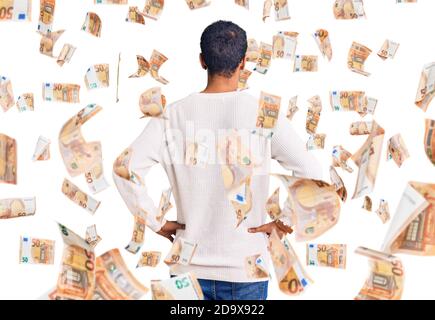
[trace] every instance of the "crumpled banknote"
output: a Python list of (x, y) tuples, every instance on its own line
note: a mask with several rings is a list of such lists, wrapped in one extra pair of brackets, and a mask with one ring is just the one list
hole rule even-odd
[(0, 183), (17, 184), (17, 145), (16, 140), (6, 135), (0, 133)]
[(103, 109), (95, 104), (90, 104), (84, 108), (77, 114), (65, 123), (60, 132), (59, 137), (59, 146), (62, 158), (69, 174), (73, 177), (84, 174), (89, 188), (92, 193), (97, 193), (105, 189), (109, 186), (107, 181), (104, 176), (102, 161), (102, 150), (100, 142), (87, 142), (84, 138), (81, 130), (81, 126)]
[(303, 241), (312, 240), (323, 234), (334, 226), (338, 221), (341, 207), (340, 198), (336, 190), (335, 186), (322, 181), (299, 178), (285, 175), (273, 174), (272, 176), (277, 177), (284, 185), (288, 193), (286, 204), (283, 210), (290, 219), (290, 226), (294, 228), (296, 241)]
[(269, 249), (279, 287), (282, 292), (288, 295), (298, 295), (304, 292), (313, 282), (306, 272), (290, 243), (285, 237), (282, 242), (275, 229), (273, 230), (269, 238)]
[(353, 154), (352, 159), (359, 168), (358, 176), (353, 198), (354, 199), (368, 194), (372, 192), (375, 186), (376, 179), (380, 161), (385, 131), (375, 120), (370, 122), (363, 122), (351, 125), (354, 127), (356, 126), (355, 134), (368, 134), (368, 137), (366, 141), (357, 152)]

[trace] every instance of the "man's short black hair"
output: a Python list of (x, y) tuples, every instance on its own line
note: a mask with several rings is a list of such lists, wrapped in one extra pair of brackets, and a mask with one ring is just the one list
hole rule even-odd
[(219, 20), (210, 25), (203, 31), (200, 44), (203, 58), (208, 70), (211, 75), (220, 75), (228, 77), (230, 78), (240, 63), (245, 57), (247, 49), (247, 41), (246, 32), (236, 24), (232, 22)]

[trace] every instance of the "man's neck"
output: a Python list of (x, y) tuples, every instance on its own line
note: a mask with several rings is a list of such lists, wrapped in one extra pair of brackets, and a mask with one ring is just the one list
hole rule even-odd
[(201, 92), (205, 93), (220, 93), (236, 91), (238, 88), (238, 75), (236, 74), (229, 78), (221, 76), (208, 76), (208, 80), (206, 88)]

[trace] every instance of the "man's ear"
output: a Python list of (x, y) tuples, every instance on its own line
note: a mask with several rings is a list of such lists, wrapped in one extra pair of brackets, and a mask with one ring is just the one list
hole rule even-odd
[(207, 65), (205, 63), (202, 53), (200, 53), (199, 56), (200, 63), (203, 69), (206, 70), (207, 70)]

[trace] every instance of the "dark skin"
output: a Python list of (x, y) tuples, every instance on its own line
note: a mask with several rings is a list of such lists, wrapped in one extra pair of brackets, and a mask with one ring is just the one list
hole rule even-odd
[[(230, 77), (217, 74), (211, 74), (208, 71), (207, 83), (206, 88), (200, 93), (220, 93), (237, 91), (238, 87), (238, 81), (240, 73), (245, 67), (246, 61), (246, 56), (240, 63), (236, 69)], [(157, 233), (162, 236), (173, 242), (177, 230), (184, 230), (186, 226), (175, 221), (167, 221)], [(269, 236), (275, 229), (280, 239), (287, 233), (282, 227), (280, 228), (277, 222), (274, 221), (254, 228), (248, 228), (248, 233), (265, 233)], [(200, 63), (203, 69), (207, 71), (207, 66), (201, 53), (199, 56)]]

